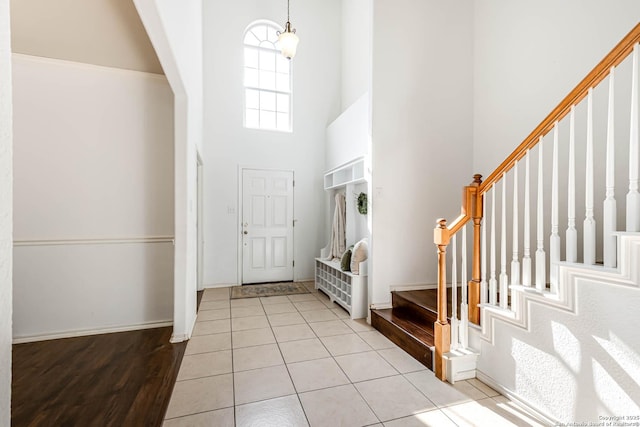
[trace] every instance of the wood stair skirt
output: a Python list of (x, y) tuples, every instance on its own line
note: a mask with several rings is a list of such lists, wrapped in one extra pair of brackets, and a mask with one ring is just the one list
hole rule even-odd
[(408, 291), (392, 291), (392, 297), (393, 309), (380, 309), (371, 311), (371, 322), (372, 326), (428, 368), (433, 370), (434, 323), (437, 319), (436, 303), (437, 293), (435, 289)]

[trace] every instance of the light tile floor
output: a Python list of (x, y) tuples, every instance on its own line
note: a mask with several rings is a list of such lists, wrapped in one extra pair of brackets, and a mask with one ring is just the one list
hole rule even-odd
[(188, 344), (164, 423), (164, 427), (327, 426), (384, 426), (388, 427), (461, 426), (513, 426), (540, 425), (505, 398), (478, 380), (460, 381), (453, 386), (435, 379), (435, 375), (362, 320), (352, 321), (344, 310), (329, 301), (325, 295), (314, 290), (312, 283), (305, 283), (311, 294), (231, 300), (229, 288), (205, 289), (193, 336)]

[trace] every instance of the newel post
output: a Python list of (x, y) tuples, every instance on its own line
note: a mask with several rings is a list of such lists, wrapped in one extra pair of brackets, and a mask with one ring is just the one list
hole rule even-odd
[(438, 292), (437, 296), (438, 318), (434, 325), (435, 351), (435, 376), (444, 382), (446, 379), (446, 362), (442, 356), (450, 351), (450, 347), (451, 335), (450, 326), (447, 320), (447, 295), (446, 272), (446, 249), (450, 239), (449, 231), (446, 226), (446, 219), (439, 219), (434, 230), (434, 242), (437, 246), (438, 260)]
[(479, 305), (481, 300), (481, 223), (483, 216), (483, 196), (478, 192), (479, 187), (482, 182), (482, 175), (476, 174), (470, 187), (475, 187), (475, 191), (471, 208), (471, 213), (473, 224), (473, 243), (472, 266), (472, 272), (471, 279), (468, 284), (469, 300), (469, 321), (475, 324), (480, 324), (480, 312)]

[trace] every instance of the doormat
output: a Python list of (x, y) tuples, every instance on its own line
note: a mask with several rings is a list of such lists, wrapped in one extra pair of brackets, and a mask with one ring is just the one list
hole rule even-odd
[(309, 291), (301, 282), (284, 282), (282, 283), (274, 283), (237, 286), (231, 288), (231, 299), (236, 299), (262, 297), (278, 296), (309, 293)]

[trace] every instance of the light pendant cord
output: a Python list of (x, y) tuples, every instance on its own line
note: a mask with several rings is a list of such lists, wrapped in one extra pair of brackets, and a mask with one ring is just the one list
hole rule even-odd
[(287, 21), (285, 25), (285, 32), (293, 33), (297, 33), (295, 29), (292, 30), (291, 28), (290, 19), (290, 0), (287, 0)]

